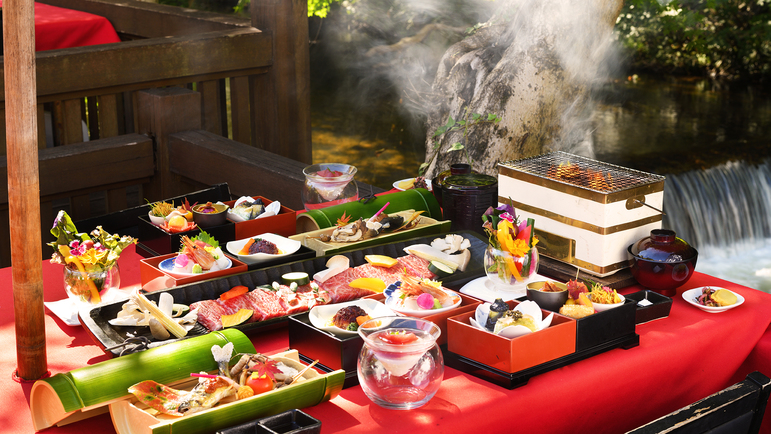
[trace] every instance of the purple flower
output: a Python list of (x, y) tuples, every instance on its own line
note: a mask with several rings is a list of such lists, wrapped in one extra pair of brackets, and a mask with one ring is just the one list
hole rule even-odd
[(498, 211), (502, 211), (511, 215), (516, 215), (515, 209), (509, 204), (503, 204), (496, 208)]

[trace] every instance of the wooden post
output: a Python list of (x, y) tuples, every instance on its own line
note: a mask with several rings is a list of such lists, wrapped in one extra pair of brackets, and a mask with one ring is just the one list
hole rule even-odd
[(178, 87), (168, 87), (137, 92), (137, 108), (136, 113), (138, 129), (138, 133), (154, 137), (156, 148), (156, 175), (152, 183), (145, 190), (150, 200), (160, 200), (181, 194), (178, 177), (169, 172), (169, 162), (168, 137), (171, 134), (183, 131), (201, 129), (201, 97), (200, 93), (187, 89)]
[(263, 31), (273, 32), (273, 65), (267, 73), (255, 76), (252, 80), (252, 90), (250, 96), (252, 103), (252, 145), (310, 165), (312, 161), (310, 107), (310, 81), (307, 0), (252, 0), (250, 6), (252, 25)]
[(17, 376), (24, 380), (35, 380), (44, 376), (47, 371), (43, 293), (39, 190), (38, 147), (34, 15), (34, 0), (5, 0), (3, 6), (3, 20), (6, 127), (9, 217), (17, 357)]

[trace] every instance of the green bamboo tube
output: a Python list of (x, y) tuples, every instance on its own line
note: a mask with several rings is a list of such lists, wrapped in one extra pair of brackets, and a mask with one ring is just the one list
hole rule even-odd
[(40, 380), (34, 384), (31, 392), (30, 405), (34, 425), (37, 430), (53, 425), (75, 411), (100, 405), (128, 395), (128, 387), (145, 380), (153, 380), (159, 383), (166, 384), (185, 378), (191, 373), (216, 370), (218, 366), (214, 360), (211, 351), (213, 345), (223, 346), (229, 342), (234, 344), (234, 353), (255, 353), (254, 347), (249, 339), (238, 329), (228, 329), (188, 339), (105, 361)]
[(389, 214), (406, 210), (425, 211), (422, 215), (437, 220), (442, 220), (442, 211), (436, 199), (430, 191), (423, 189), (411, 189), (407, 190), (378, 196), (373, 200), (366, 204), (356, 201), (314, 210), (298, 213), (296, 226), (297, 234), (335, 226), (338, 219), (345, 215), (351, 217), (350, 222), (360, 218), (370, 218), (385, 205), (389, 203), (385, 211)]

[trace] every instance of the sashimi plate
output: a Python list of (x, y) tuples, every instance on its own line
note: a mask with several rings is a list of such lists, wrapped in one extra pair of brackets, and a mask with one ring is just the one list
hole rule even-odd
[(393, 311), (380, 301), (369, 299), (361, 299), (342, 303), (315, 306), (310, 310), (309, 319), (312, 325), (322, 330), (338, 335), (346, 336), (358, 334), (358, 331), (351, 331), (340, 328), (331, 323), (333, 317), (342, 308), (355, 305), (360, 307), (372, 318), (391, 316), (396, 315)]
[[(179, 277), (186, 277), (197, 276), (201, 274), (207, 274), (205, 273), (190, 273), (175, 271), (174, 266), (175, 256), (162, 261), (158, 266), (160, 270), (174, 276)], [(226, 257), (227, 261), (227, 265), (220, 270), (232, 268), (232, 261)]]
[(385, 301), (385, 305), (395, 312), (403, 315), (415, 317), (422, 317), (442, 313), (458, 307), (462, 303), (462, 299), (456, 292), (446, 289), (440, 289), (457, 300), (452, 305), (436, 309), (412, 309), (401, 306), (399, 306), (399, 297), (395, 296), (391, 296), (387, 288), (387, 297)]

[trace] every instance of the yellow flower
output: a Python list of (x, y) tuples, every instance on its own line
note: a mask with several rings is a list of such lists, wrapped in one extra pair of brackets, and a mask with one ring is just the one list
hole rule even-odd
[(96, 264), (98, 263), (109, 254), (109, 250), (98, 251), (95, 249), (89, 249), (82, 255), (78, 257), (82, 263), (87, 264)]
[(529, 252), (530, 248), (525, 240), (517, 239), (513, 241), (511, 249), (507, 250), (513, 255), (519, 257), (523, 257)]

